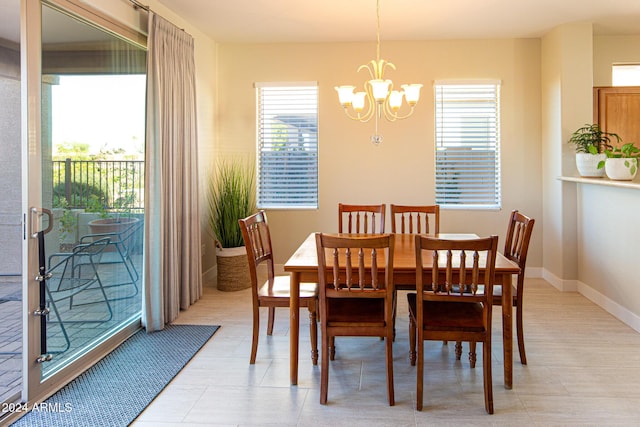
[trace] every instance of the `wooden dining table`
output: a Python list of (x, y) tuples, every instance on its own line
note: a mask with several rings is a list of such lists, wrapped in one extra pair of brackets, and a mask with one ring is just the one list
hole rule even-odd
[[(318, 283), (318, 264), (315, 237), (315, 233), (311, 233), (288, 260), (284, 266), (284, 271), (290, 273), (290, 379), (292, 385), (296, 385), (298, 381), (299, 330), (299, 291), (301, 282)], [(498, 252), (496, 260), (495, 275), (496, 284), (502, 284), (502, 318), (504, 365), (504, 386), (508, 389), (512, 388), (513, 359), (512, 348), (512, 275), (520, 273), (519, 266)], [(395, 234), (393, 282), (398, 290), (415, 289), (416, 264), (415, 259), (415, 235), (409, 234)], [(479, 237), (474, 234), (460, 234), (440, 233), (432, 237), (447, 239), (471, 239)], [(425, 270), (430, 271), (430, 263), (426, 263)]]

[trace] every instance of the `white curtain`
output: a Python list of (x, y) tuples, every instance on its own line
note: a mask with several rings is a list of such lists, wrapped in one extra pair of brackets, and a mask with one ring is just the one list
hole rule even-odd
[(146, 165), (145, 185), (146, 233), (144, 267), (145, 276), (142, 322), (148, 332), (162, 329), (177, 317), (181, 309), (185, 309), (199, 299), (202, 293), (200, 228), (197, 149), (194, 44), (191, 36), (155, 13), (149, 13), (148, 54)]

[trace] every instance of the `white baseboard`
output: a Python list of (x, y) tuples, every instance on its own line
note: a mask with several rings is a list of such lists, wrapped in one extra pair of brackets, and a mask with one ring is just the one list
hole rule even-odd
[(578, 292), (597, 305), (636, 331), (640, 333), (640, 317), (636, 314), (587, 285), (578, 281)]
[(548, 282), (557, 289), (563, 292), (578, 292), (577, 280), (570, 280), (562, 279), (551, 273), (547, 269), (542, 269), (542, 273), (541, 277)]
[(640, 316), (617, 303), (586, 284), (578, 280), (564, 280), (559, 278), (544, 268), (542, 278), (559, 290), (563, 292), (578, 292), (586, 298), (606, 311), (610, 314), (636, 331), (640, 333)]

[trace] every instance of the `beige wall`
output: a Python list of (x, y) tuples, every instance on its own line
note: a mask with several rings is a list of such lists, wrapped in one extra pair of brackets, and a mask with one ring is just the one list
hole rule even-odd
[(611, 86), (612, 82), (611, 73), (611, 68), (614, 63), (640, 63), (640, 36), (595, 36), (593, 43), (594, 69), (593, 77), (594, 81), (594, 86)]
[[(437, 79), (500, 79), (502, 83), (501, 105), (502, 177), (503, 210), (499, 211), (445, 210), (442, 214), (441, 230), (452, 232), (472, 231), (482, 235), (497, 233), (503, 240), (510, 210), (518, 209), (535, 218), (541, 218), (540, 97), (540, 40), (534, 39), (500, 40), (393, 42), (382, 42), (382, 57), (394, 63), (398, 70), (388, 70), (387, 77), (397, 83), (421, 82), (425, 85), (414, 117), (394, 123), (383, 122), (380, 129), (385, 141), (377, 148), (368, 141), (375, 125), (349, 121), (339, 106), (334, 86), (348, 83), (361, 86), (367, 75), (356, 72), (358, 66), (371, 60), (376, 51), (372, 43), (290, 44), (220, 44), (218, 63), (218, 149), (221, 155), (242, 152), (255, 155), (255, 93), (252, 83), (260, 81), (319, 81), (320, 206), (318, 210), (268, 211), (276, 254), (276, 262), (283, 263), (308, 234), (315, 231), (337, 231), (337, 203), (382, 203), (429, 204), (434, 202), (434, 142), (433, 81)], [(533, 237), (529, 261), (531, 267), (542, 267), (542, 221), (539, 221)]]
[(542, 108), (544, 112), (542, 121), (543, 133), (542, 155), (544, 164), (542, 177), (544, 198), (543, 217), (544, 228), (543, 232), (545, 277), (562, 289), (570, 289), (577, 275), (577, 234), (576, 192), (575, 184), (562, 182), (557, 179), (562, 175), (576, 175), (574, 150), (566, 143), (572, 132), (585, 123), (591, 123), (592, 109), (591, 95), (592, 87), (592, 31), (591, 24), (568, 24), (554, 29), (544, 36), (542, 42)]

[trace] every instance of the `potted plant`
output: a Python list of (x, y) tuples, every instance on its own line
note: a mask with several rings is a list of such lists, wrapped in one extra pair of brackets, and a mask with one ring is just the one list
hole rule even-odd
[(249, 288), (251, 284), (248, 261), (243, 238), (238, 221), (254, 213), (256, 209), (255, 203), (254, 170), (250, 163), (237, 159), (225, 160), (218, 163), (210, 180), (208, 189), (209, 221), (210, 229), (216, 241), (217, 281), (217, 288), (224, 291), (231, 291)]
[(576, 155), (576, 164), (579, 174), (584, 177), (604, 177), (604, 170), (598, 167), (598, 163), (605, 160), (606, 156), (604, 150), (611, 148), (611, 140), (614, 139), (618, 144), (621, 140), (617, 134), (603, 131), (598, 124), (586, 124), (574, 132), (568, 142), (575, 145)]
[(598, 163), (598, 169), (605, 169), (607, 177), (613, 180), (633, 180), (637, 174), (638, 166), (638, 157), (640, 154), (640, 148), (636, 147), (634, 143), (627, 143), (619, 147), (610, 148), (605, 151), (606, 159)]
[[(92, 220), (88, 223), (91, 234), (98, 235), (103, 235), (111, 233), (120, 233), (126, 230), (139, 220), (139, 218), (132, 216), (132, 208), (135, 202), (135, 193), (129, 192), (115, 200), (113, 210), (108, 210), (105, 205), (97, 195), (91, 195), (85, 208), (85, 212), (98, 214), (98, 218)], [(111, 246), (105, 250), (114, 250)]]

